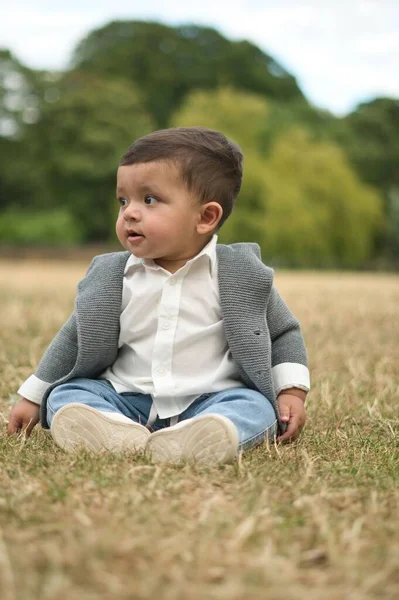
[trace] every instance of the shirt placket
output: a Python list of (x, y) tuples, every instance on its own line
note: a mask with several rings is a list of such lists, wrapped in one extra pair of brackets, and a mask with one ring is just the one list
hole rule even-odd
[(178, 316), (183, 280), (181, 274), (177, 277), (172, 275), (164, 282), (161, 299), (158, 311), (158, 323), (153, 352), (152, 363), (152, 377), (154, 388), (154, 398), (161, 397), (164, 404), (170, 396), (170, 402), (173, 402), (172, 398), (176, 392), (176, 386), (173, 375), (172, 367), (174, 342), (178, 320)]

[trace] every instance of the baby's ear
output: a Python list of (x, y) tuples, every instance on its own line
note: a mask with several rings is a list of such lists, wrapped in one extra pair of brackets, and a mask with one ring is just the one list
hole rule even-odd
[(197, 225), (197, 229), (198, 233), (202, 234), (206, 234), (211, 232), (217, 228), (217, 226), (221, 219), (223, 214), (223, 210), (220, 204), (216, 202), (209, 202), (202, 205)]

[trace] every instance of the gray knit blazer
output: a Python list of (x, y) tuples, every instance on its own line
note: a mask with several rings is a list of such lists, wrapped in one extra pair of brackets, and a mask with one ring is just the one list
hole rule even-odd
[[(279, 416), (271, 369), (277, 364), (289, 362), (307, 365), (306, 351), (299, 325), (273, 285), (273, 270), (261, 263), (259, 247), (255, 244), (238, 243), (230, 246), (217, 244), (219, 291), (226, 338), (241, 378), (246, 386), (259, 391), (270, 400)], [(120, 318), (124, 271), (130, 252), (116, 252), (98, 256), (94, 258), (85, 277), (79, 282), (74, 312), (58, 333), (47, 349), (35, 374), (38, 378), (51, 384), (44, 397), (41, 407), (41, 425), (47, 429), (46, 412), (46, 400), (51, 390), (58, 385), (76, 377), (96, 378), (108, 367), (113, 364), (117, 356), (120, 327)], [(280, 431), (285, 427), (279, 419)]]

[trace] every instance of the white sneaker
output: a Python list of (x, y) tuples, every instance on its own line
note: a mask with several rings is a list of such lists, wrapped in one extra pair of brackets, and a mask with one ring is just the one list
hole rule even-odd
[(72, 403), (64, 406), (55, 414), (51, 426), (51, 433), (56, 443), (65, 450), (70, 452), (82, 447), (96, 453), (106, 450), (114, 452), (133, 451), (143, 450), (150, 433), (143, 425), (136, 423), (119, 413), (103, 412), (80, 403)]
[(177, 424), (151, 434), (146, 445), (146, 450), (154, 463), (177, 463), (184, 460), (191, 460), (201, 465), (215, 465), (232, 461), (238, 453), (238, 432), (233, 422), (229, 419), (223, 416), (215, 414), (209, 414), (188, 419)]

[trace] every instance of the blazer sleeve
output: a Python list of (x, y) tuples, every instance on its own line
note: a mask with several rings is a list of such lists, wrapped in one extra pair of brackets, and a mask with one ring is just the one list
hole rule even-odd
[(35, 373), (36, 378), (49, 383), (53, 383), (70, 373), (75, 365), (77, 360), (78, 351), (77, 326), (75, 313), (73, 313), (65, 324), (64, 324), (46, 350), (41, 360)]
[[(76, 310), (74, 311), (69, 318), (56, 335), (46, 350), (36, 370), (35, 375), (38, 379), (51, 384), (68, 375), (72, 370), (76, 363), (78, 355), (78, 340)], [(92, 270), (98, 257), (94, 257), (81, 283), (85, 280), (88, 275)]]
[(285, 363), (296, 363), (307, 367), (307, 355), (304, 341), (301, 332), (299, 323), (288, 308), (284, 301), (275, 287), (273, 285), (270, 295), (267, 307), (267, 322), (271, 339), (272, 347), (272, 367)]

